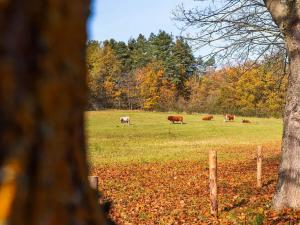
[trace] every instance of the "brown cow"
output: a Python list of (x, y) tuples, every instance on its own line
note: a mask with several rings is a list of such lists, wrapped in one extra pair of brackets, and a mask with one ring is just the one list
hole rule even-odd
[(202, 119), (202, 120), (207, 121), (209, 121), (213, 119), (213, 116), (211, 115), (207, 115), (208, 116), (204, 116)]
[(251, 121), (249, 120), (244, 119), (243, 118), (242, 123), (251, 123)]
[(230, 121), (234, 121), (235, 119), (235, 115), (227, 114), (225, 114), (224, 118), (224, 122)]
[(168, 118), (166, 118), (174, 124), (176, 122), (181, 122), (179, 123), (183, 124), (183, 117), (181, 116), (168, 116)]

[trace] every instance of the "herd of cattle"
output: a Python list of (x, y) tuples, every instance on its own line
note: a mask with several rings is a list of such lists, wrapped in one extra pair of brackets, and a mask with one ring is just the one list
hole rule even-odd
[[(167, 118), (170, 122), (175, 123), (179, 123), (183, 124), (183, 116), (178, 116), (180, 115), (175, 116), (171, 115), (173, 116), (168, 116)], [(227, 122), (234, 121), (236, 117), (235, 115), (227, 114), (225, 114), (224, 117), (224, 122)], [(130, 117), (128, 116), (123, 116), (125, 117), (120, 117), (120, 120), (121, 124), (126, 124), (130, 125)], [(202, 120), (206, 121), (210, 121), (214, 119), (213, 115), (208, 115), (203, 117), (202, 116)], [(242, 123), (251, 123), (251, 121), (244, 119), (242, 119)]]

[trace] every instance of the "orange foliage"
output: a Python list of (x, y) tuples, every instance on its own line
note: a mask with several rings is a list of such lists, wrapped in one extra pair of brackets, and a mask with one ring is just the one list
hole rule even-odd
[[(111, 215), (114, 220), (119, 224), (203, 224), (286, 224), (287, 221), (294, 225), (300, 218), (300, 211), (288, 210), (277, 212), (273, 211), (271, 207), (273, 194), (276, 187), (277, 174), (278, 170), (278, 159), (274, 157), (274, 152), (279, 155), (279, 146), (265, 146), (264, 150), (263, 169), (263, 186), (260, 190), (256, 188), (256, 161), (253, 157), (256, 152), (255, 148), (250, 147), (227, 149), (237, 155), (242, 154), (246, 158), (244, 162), (238, 158), (218, 164), (219, 219), (214, 219), (210, 214), (209, 195), (208, 184), (209, 183), (207, 166), (206, 162), (171, 162), (104, 166), (96, 168), (92, 168), (92, 174), (100, 177), (100, 186), (104, 193), (105, 199), (113, 199), (114, 203)], [(254, 223), (260, 221), (262, 223)]]
[(163, 68), (159, 62), (154, 62), (149, 64), (145, 67), (136, 71), (136, 74), (135, 72), (139, 92), (139, 96), (141, 100), (142, 104), (142, 108), (146, 110), (151, 110), (156, 109), (163, 105), (169, 105), (171, 108), (174, 100), (176, 89), (175, 85), (168, 81), (165, 77), (165, 72)]

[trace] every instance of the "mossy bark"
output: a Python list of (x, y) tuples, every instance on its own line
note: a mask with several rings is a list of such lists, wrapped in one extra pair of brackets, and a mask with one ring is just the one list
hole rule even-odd
[(86, 21), (89, 11), (89, 0), (84, 0), (0, 0), (0, 138), (0, 224), (26, 225), (49, 224), (104, 224), (104, 217), (97, 205), (97, 197), (89, 187), (84, 134), (84, 111), (86, 103), (85, 68)]

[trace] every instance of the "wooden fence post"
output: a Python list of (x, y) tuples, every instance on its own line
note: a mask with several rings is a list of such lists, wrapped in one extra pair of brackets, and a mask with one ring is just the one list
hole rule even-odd
[(209, 153), (209, 181), (210, 195), (211, 213), (215, 216), (217, 217), (218, 215), (218, 207), (217, 188), (217, 152), (214, 150), (210, 150)]
[(98, 179), (99, 181), (98, 176), (89, 176), (88, 178), (90, 185), (91, 188), (95, 190), (98, 190)]
[(257, 187), (260, 188), (262, 187), (262, 148), (263, 147), (259, 146), (257, 148)]

